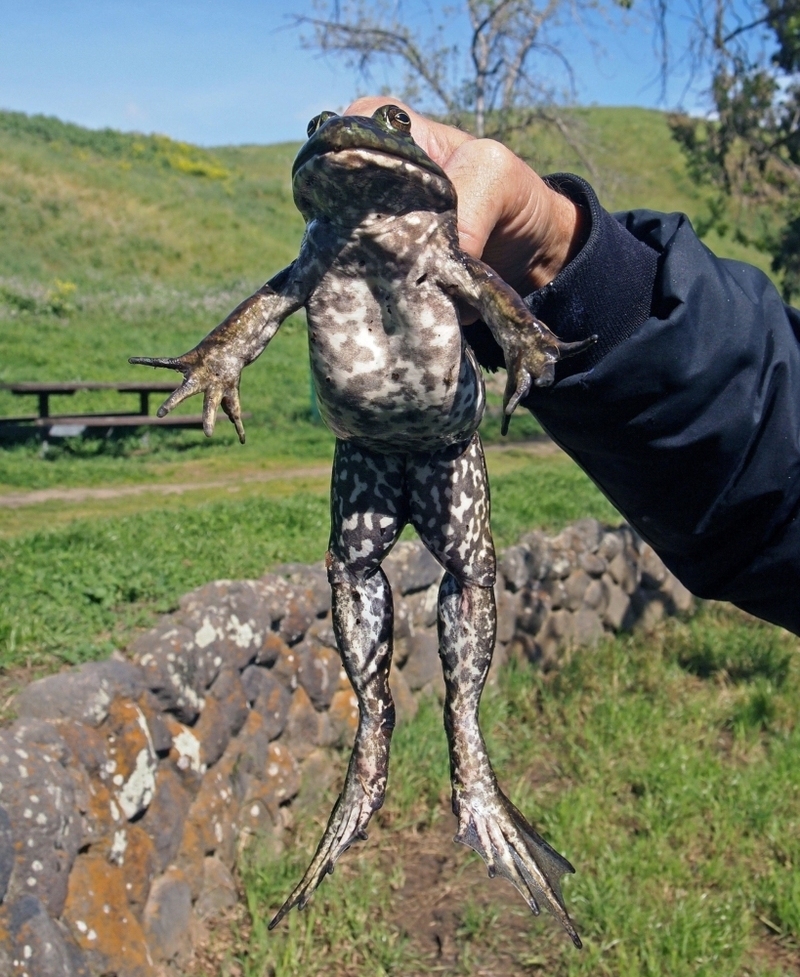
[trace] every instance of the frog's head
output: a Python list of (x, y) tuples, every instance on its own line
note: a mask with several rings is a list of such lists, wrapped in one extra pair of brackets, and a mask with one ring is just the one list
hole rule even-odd
[(372, 116), (340, 116), (328, 110), (312, 119), (308, 127), (308, 140), (300, 150), (293, 167), (293, 187), (295, 203), (307, 221), (320, 216), (344, 225), (356, 225), (371, 217), (377, 218), (417, 210), (447, 211), (455, 208), (456, 198), (454, 188), (442, 169), (417, 145), (411, 135), (411, 118), (398, 106), (389, 104), (379, 108)]

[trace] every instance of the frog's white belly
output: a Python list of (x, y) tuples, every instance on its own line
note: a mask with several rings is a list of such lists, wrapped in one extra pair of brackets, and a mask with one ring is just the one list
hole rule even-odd
[(452, 300), (433, 283), (404, 276), (388, 278), (342, 276), (331, 270), (321, 281), (308, 305), (311, 368), (322, 417), (337, 437), (383, 451), (429, 451), (465, 440), (477, 429), (485, 406), (483, 383), (479, 368), (464, 341)]

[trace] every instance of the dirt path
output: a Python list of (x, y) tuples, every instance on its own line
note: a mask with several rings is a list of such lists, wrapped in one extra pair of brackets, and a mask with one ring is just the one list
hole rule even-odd
[[(308, 478), (326, 477), (330, 471), (330, 465), (327, 464), (245, 474), (236, 474), (224, 479), (178, 483), (146, 483), (124, 486), (95, 488), (81, 487), (64, 489), (56, 488), (14, 492), (0, 495), (0, 508), (13, 509), (56, 501), (78, 503), (88, 501), (113, 499), (151, 494), (168, 496), (179, 495), (192, 491), (224, 488), (236, 485)], [(516, 450), (538, 456), (553, 455), (561, 450), (550, 440), (538, 440), (529, 442), (489, 445), (485, 448), (488, 455)]]

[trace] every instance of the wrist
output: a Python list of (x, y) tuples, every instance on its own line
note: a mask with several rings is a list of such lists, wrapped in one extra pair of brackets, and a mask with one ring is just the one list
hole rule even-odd
[(580, 204), (556, 190), (543, 180), (543, 189), (540, 194), (544, 212), (537, 230), (541, 243), (534, 253), (526, 283), (533, 289), (540, 289), (551, 283), (579, 252), (587, 240), (591, 225), (589, 216)]

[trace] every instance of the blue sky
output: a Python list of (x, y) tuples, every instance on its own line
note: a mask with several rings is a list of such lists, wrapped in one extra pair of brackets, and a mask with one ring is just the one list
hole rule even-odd
[[(307, 120), (323, 108), (342, 109), (354, 95), (392, 84), (392, 73), (377, 73), (371, 86), (338, 60), (322, 58), (301, 46), (298, 32), (289, 27), (291, 13), (312, 12), (309, 0), (29, 0), (0, 0), (0, 108), (52, 115), (87, 126), (162, 133), (204, 145), (274, 142), (303, 139)], [(586, 104), (674, 107), (681, 95), (681, 79), (674, 79), (666, 105), (660, 103), (651, 38), (643, 25), (634, 23), (626, 30), (593, 25), (592, 38), (606, 52), (597, 60), (580, 31), (571, 30), (570, 47), (578, 72), (578, 102)], [(408, 0), (405, 6), (421, 17), (424, 0)]]

